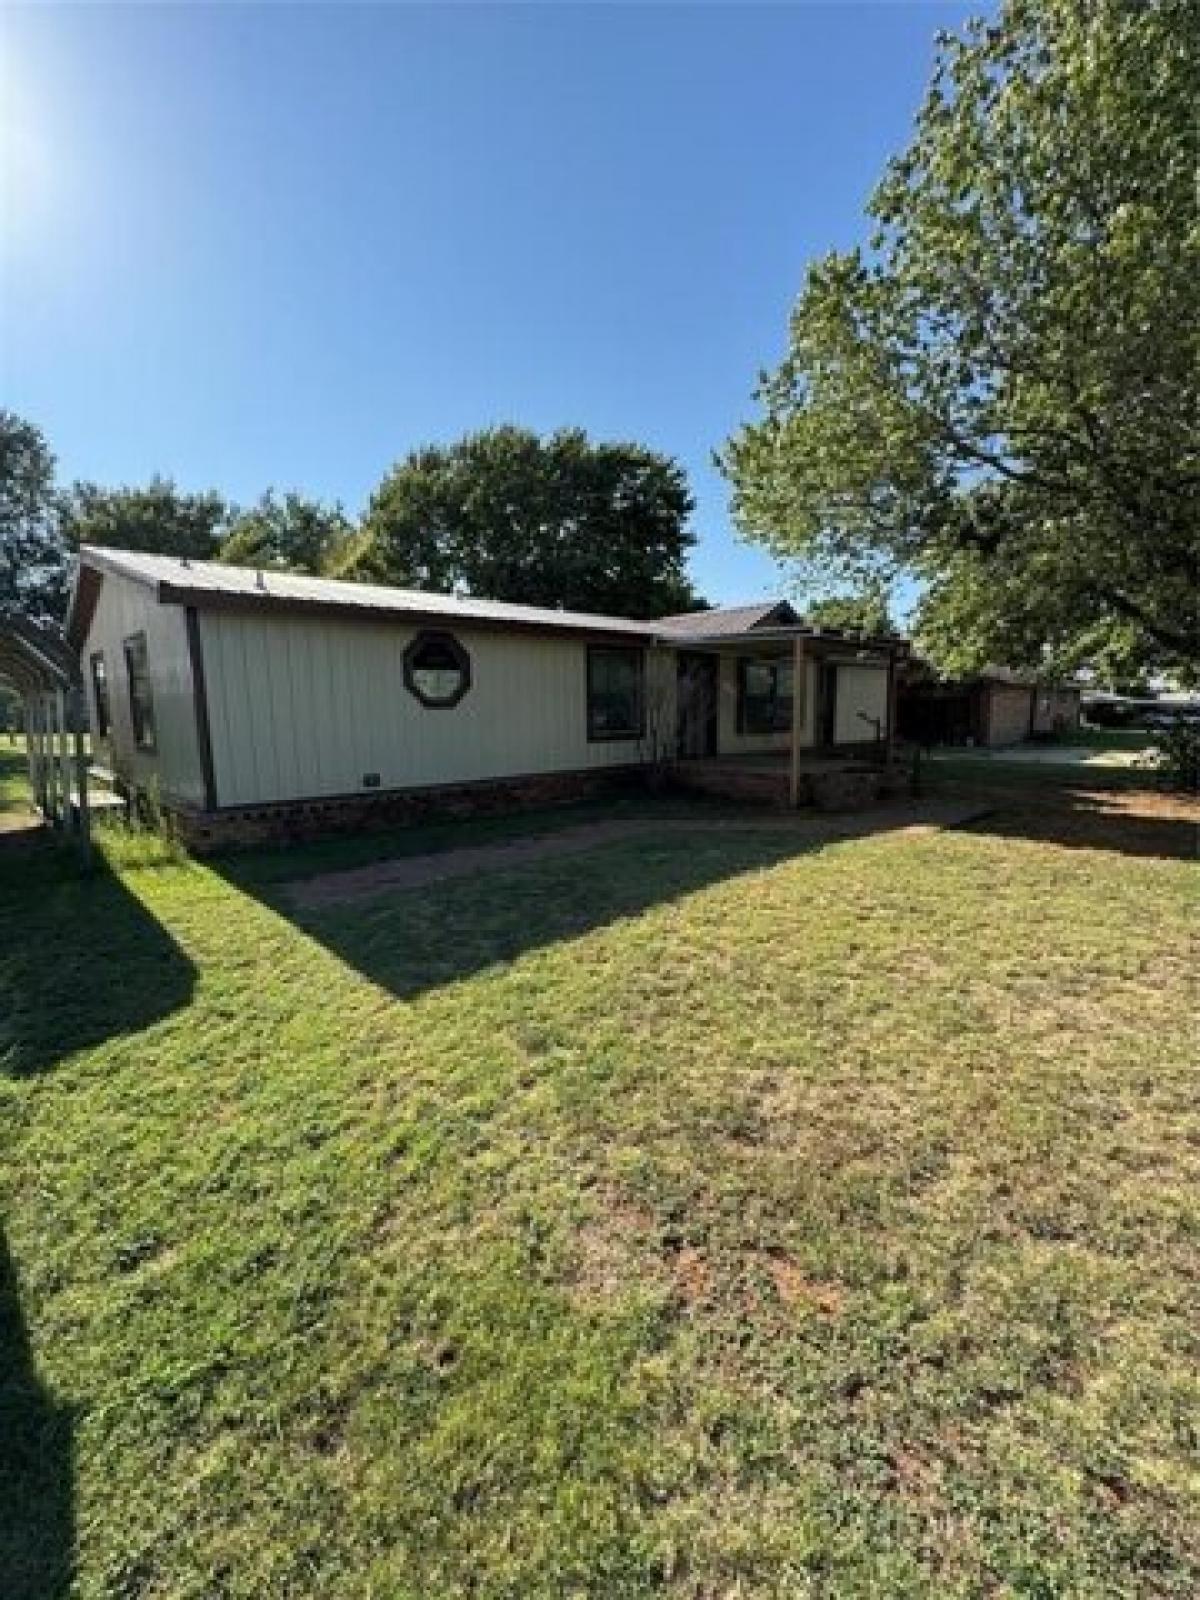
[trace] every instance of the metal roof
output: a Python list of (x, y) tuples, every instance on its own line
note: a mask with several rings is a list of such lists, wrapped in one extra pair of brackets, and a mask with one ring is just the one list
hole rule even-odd
[(83, 642), (101, 576), (107, 571), (154, 588), (160, 602), (251, 610), (279, 610), (371, 620), (398, 619), (448, 625), (455, 623), (628, 639), (632, 641), (716, 647), (724, 644), (781, 642), (799, 636), (876, 647), (899, 645), (900, 639), (871, 639), (803, 624), (787, 601), (772, 601), (643, 620), (393, 587), (85, 545), (81, 547), (79, 570), (69, 609), (67, 633), (76, 646)]
[(370, 584), (90, 546), (80, 549), (81, 566), (92, 566), (158, 588), (162, 600), (200, 605), (230, 603), (263, 608), (333, 610), (391, 616), (407, 616), (589, 633), (622, 635), (644, 640), (654, 636), (656, 623), (489, 600), (467, 595), (449, 595)]

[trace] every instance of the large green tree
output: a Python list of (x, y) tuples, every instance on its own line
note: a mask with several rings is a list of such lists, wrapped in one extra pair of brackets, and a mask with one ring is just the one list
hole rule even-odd
[(721, 460), (734, 485), (735, 515), (745, 531), (823, 578), (910, 569), (927, 582), (920, 633), (947, 665), (965, 669), (994, 659), (1046, 670), (1083, 662), (1194, 672), (1197, 662), (1200, 316), (1200, 223), (1195, 194), (1200, 36), (1193, 0), (1008, 0), (998, 17), (939, 38), (935, 73), (909, 149), (890, 165), (868, 208), (875, 227), (866, 248), (828, 255), (811, 266), (791, 322), (790, 352), (758, 390), (764, 414), (729, 441)]
[(325, 573), (343, 552), (354, 531), (351, 522), (339, 505), (330, 506), (291, 491), (280, 498), (268, 490), (255, 506), (235, 516), (219, 553), (220, 560), (233, 565), (265, 567), (311, 574)]
[(580, 430), (562, 430), (544, 438), (522, 428), (501, 425), (447, 446), (429, 446), (411, 453), (387, 475), (370, 501), (361, 536), (339, 567), (345, 575), (446, 592), (460, 585), (473, 593), (497, 599), (641, 617), (688, 609), (698, 602), (686, 576), (685, 561), (695, 537), (687, 524), (693, 505), (682, 469), (672, 460), (634, 443), (594, 443)]
[(877, 580), (854, 592), (831, 595), (809, 603), (804, 609), (805, 620), (812, 624), (833, 629), (858, 632), (880, 637), (896, 634), (898, 630), (891, 614), (888, 590)]
[(230, 510), (224, 498), (215, 491), (192, 493), (182, 491), (170, 480), (155, 476), (145, 487), (108, 488), (80, 481), (62, 496), (61, 525), (65, 537), (74, 549), (83, 543), (142, 552), (202, 559), (214, 559), (227, 529)]
[(0, 616), (15, 616), (41, 622), (61, 617), (65, 603), (69, 555), (59, 527), (54, 458), (39, 428), (12, 412), (0, 409)]

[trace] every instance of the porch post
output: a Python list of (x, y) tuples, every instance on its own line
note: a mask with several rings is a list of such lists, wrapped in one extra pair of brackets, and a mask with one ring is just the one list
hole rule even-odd
[(791, 810), (799, 806), (800, 784), (801, 736), (806, 719), (807, 699), (807, 681), (803, 635), (796, 634), (793, 645), (793, 683), (789, 799)]
[(49, 718), (49, 701), (47, 692), (43, 690), (39, 693), (37, 713), (38, 733), (38, 753), (40, 777), (41, 808), (45, 818), (51, 821), (54, 801), (53, 772), (49, 754), (48, 724)]
[(60, 768), (62, 804), (61, 820), (64, 831), (70, 831), (72, 826), (72, 809), (71, 804), (72, 778), (68, 721), (68, 704), (65, 690), (59, 689), (56, 693), (56, 711), (58, 723), (58, 752)]
[(40, 696), (40, 744), (45, 795), (44, 814), (47, 820), (52, 823), (57, 819), (58, 810), (57, 783), (58, 776), (54, 750), (53, 723), (53, 693), (45, 689)]
[(40, 689), (30, 693), (28, 712), (34, 780), (34, 808), (44, 815), (46, 810), (46, 779), (43, 755), (42, 732), (42, 693)]
[(91, 832), (88, 793), (88, 759), (84, 727), (83, 702), (81, 692), (78, 696), (76, 723), (73, 737), (78, 801), (76, 820), (80, 853), (83, 865), (87, 869), (91, 860)]
[(22, 700), (26, 741), (26, 748), (31, 800), (31, 808), (37, 810), (38, 804), (39, 780), (35, 747), (33, 702), (27, 691)]

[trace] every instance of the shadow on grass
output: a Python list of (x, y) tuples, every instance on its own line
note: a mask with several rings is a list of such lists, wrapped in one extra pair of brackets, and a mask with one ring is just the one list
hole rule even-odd
[(957, 792), (965, 801), (978, 802), (981, 812), (954, 830), (1055, 845), (1065, 848), (1111, 852), (1133, 857), (1172, 860), (1195, 860), (1200, 839), (1200, 810), (1186, 798), (1153, 791), (1133, 791), (1127, 786), (1043, 789), (958, 783), (938, 786), (932, 791), (943, 798)]
[(14, 1267), (3, 1234), (0, 1230), (0, 1590), (7, 1600), (58, 1600), (70, 1591), (74, 1561), (73, 1443), (74, 1419), (70, 1408), (57, 1404), (39, 1381), (22, 1312)]
[[(1173, 859), (1195, 855), (1196, 826), (1179, 803), (1143, 794), (1143, 809), (1130, 809), (1125, 795), (1056, 792), (1052, 800), (1044, 793), (948, 792), (940, 787), (926, 802), (837, 817), (803, 816), (767, 827), (712, 827), (713, 812), (662, 813), (677, 831), (655, 831), (653, 810), (640, 812), (647, 831), (562, 854), (505, 862), (502, 852), (465, 876), (441, 876), (436, 858), (456, 847), (505, 842), (466, 823), (424, 836), (431, 877), (423, 879), (416, 845), (422, 834), (379, 839), (339, 855), (321, 846), (211, 859), (210, 865), (243, 892), (256, 896), (398, 999), (407, 999), (516, 960), (531, 951), (575, 938), (732, 878), (833, 846), (878, 837), (924, 821), (945, 831)], [(373, 861), (381, 867), (376, 888), (351, 885), (347, 899), (297, 894), (296, 886), (352, 867), (356, 878)], [(566, 812), (548, 831), (537, 818), (509, 819), (507, 832), (513, 840), (543, 834), (551, 841), (564, 824), (599, 819)], [(744, 813), (721, 821), (770, 820)]]
[[(890, 832), (923, 820), (916, 812), (890, 810), (847, 817), (814, 819), (812, 826), (689, 826), (689, 819), (676, 819), (676, 829), (647, 830), (558, 854), (507, 862), (501, 856), (467, 875), (397, 884), (383, 881), (377, 890), (339, 902), (302, 903), (285, 881), (259, 885), (235, 862), (228, 878), (242, 891), (256, 896), (373, 982), (403, 1001), (513, 962), (528, 953), (583, 936), (736, 877), (854, 840)], [(294, 853), (296, 881), (309, 878), (302, 848)], [(215, 857), (208, 864), (223, 873), (228, 864)], [(474, 844), (469, 829), (463, 829), (462, 845)]]
[(193, 991), (196, 969), (172, 938), (99, 857), (94, 873), (81, 877), (71, 854), (52, 847), (0, 862), (0, 1073), (22, 1078), (53, 1069), (68, 1055), (147, 1028), (189, 1003)]

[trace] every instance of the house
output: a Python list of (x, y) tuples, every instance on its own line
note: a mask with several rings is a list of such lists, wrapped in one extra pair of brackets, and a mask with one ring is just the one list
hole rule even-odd
[(897, 734), (914, 743), (1002, 747), (1034, 738), (1059, 736), (1078, 727), (1080, 716), (1080, 690), (1076, 686), (1038, 682), (999, 667), (990, 668), (973, 678), (961, 680), (940, 680), (922, 663), (914, 662), (899, 684), (897, 700)]
[(664, 765), (674, 771), (731, 760), (758, 761), (784, 803), (798, 804), (812, 794), (804, 763), (827, 757), (890, 754), (895, 667), (908, 648), (897, 638), (871, 640), (806, 628), (786, 601), (646, 621), (563, 611), (84, 546), (69, 609), (68, 637), (80, 656), (98, 766), (134, 795), (155, 794), (194, 844), (305, 833), (419, 816), (434, 808), (467, 811), (566, 799)]

